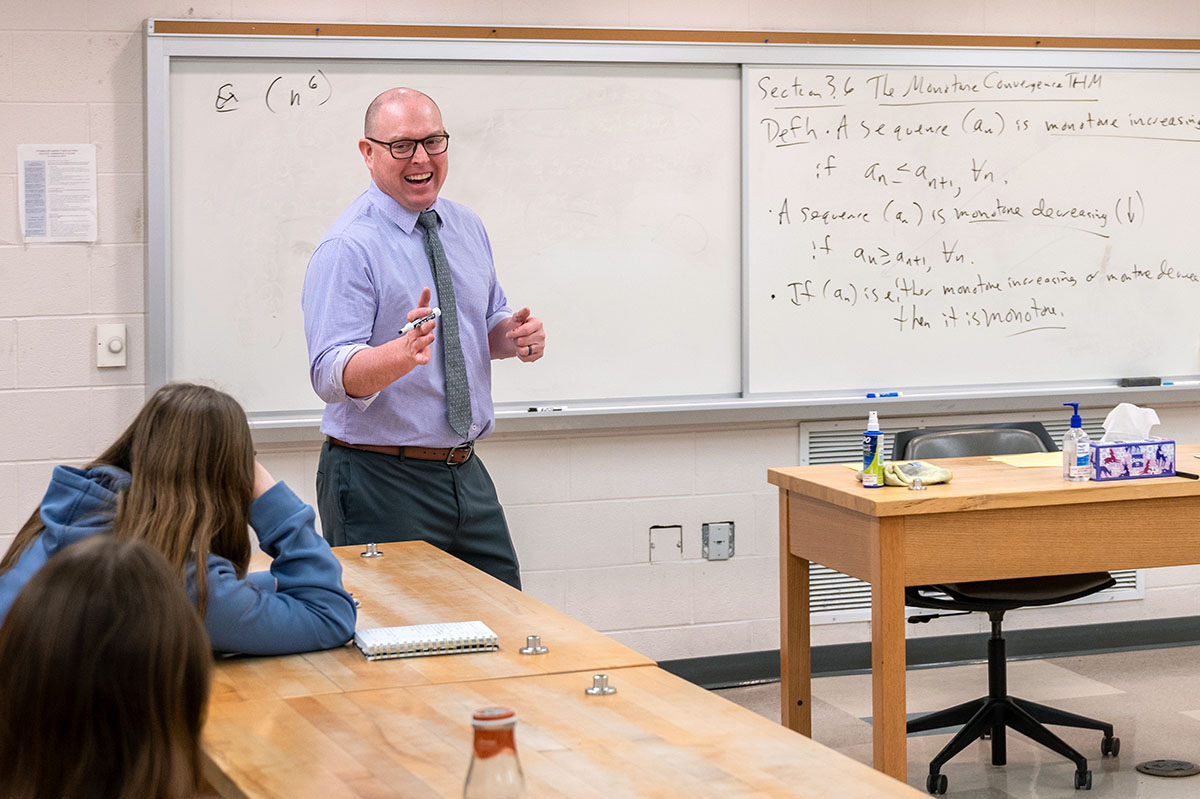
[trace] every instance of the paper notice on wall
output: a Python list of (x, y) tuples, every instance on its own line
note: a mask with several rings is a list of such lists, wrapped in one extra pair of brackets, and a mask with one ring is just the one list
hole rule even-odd
[(97, 238), (97, 206), (96, 147), (91, 144), (69, 145), (18, 145), (17, 163), (19, 212), (24, 242), (95, 242)]

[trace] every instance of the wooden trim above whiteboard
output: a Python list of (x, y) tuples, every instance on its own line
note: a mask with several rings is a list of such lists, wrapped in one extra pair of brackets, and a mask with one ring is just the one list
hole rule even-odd
[(813, 45), (976, 47), (1050, 49), (1200, 50), (1200, 39), (1089, 37), (1052, 37), (973, 34), (865, 33), (831, 32), (643, 29), (633, 28), (569, 28), (526, 26), (495, 26), (404, 25), (367, 23), (313, 23), (153, 19), (148, 21), (150, 34), (183, 35), (326, 37), (351, 37), (453, 39), (679, 42)]

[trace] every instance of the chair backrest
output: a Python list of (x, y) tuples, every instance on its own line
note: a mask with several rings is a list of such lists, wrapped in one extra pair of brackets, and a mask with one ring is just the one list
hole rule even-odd
[[(893, 446), (895, 458), (908, 460), (983, 455), (999, 455), (1055, 451), (1051, 438), (1040, 423), (1034, 422), (1015, 427), (1010, 425), (984, 425), (950, 428), (931, 428), (898, 434)], [(1033, 425), (1040, 429), (1040, 434), (1029, 427)]]

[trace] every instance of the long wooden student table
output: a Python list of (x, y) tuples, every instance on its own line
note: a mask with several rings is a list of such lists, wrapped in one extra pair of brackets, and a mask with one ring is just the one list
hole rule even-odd
[[(360, 601), (359, 627), (480, 619), (498, 633), (501, 651), (369, 662), (353, 647), (288, 657), (231, 659), (218, 663), (204, 739), (206, 778), (223, 797), (339, 798), (344, 797), (460, 797), (471, 748), (470, 714), (479, 707), (502, 704), (518, 710), (517, 742), (530, 797), (865, 797), (921, 797), (916, 790), (657, 668), (652, 661), (596, 631), (422, 543), (379, 545), (385, 557), (365, 560), (356, 546), (335, 550), (344, 567), (344, 582)], [(584, 695), (594, 673), (604, 671), (618, 693), (601, 697)], [(517, 654), (527, 634), (540, 634), (549, 653), (530, 656)]]
[[(318, 652), (274, 658), (237, 658), (221, 662), (214, 678), (213, 701), (284, 697), (576, 671), (646, 665), (654, 665), (654, 661), (566, 615), (421, 541), (379, 545), (380, 558), (363, 558), (363, 546), (333, 549), (343, 566), (343, 583), (359, 602), (357, 625), (359, 629), (425, 623), (482, 620), (499, 636), (500, 650), (495, 652), (368, 662), (354, 645)], [(528, 635), (539, 635), (549, 651), (543, 655), (519, 655)], [(251, 565), (265, 568), (269, 560)]]
[[(1009, 578), (1200, 563), (1200, 481), (1175, 477), (1106, 482), (1063, 482), (1060, 468), (1018, 468), (980, 457), (934, 461), (953, 470), (953, 481), (914, 492), (901, 487), (862, 489), (851, 470), (839, 465), (770, 469), (767, 480), (780, 488), (782, 718), (789, 728), (811, 735), (809, 561), (871, 583), (871, 628), (874, 767), (901, 780), (906, 780), (904, 586), (934, 583)], [(1178, 446), (1178, 468), (1190, 471), (1200, 445)]]

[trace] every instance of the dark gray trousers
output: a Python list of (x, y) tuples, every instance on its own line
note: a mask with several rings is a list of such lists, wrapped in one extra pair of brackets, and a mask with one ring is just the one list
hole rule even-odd
[(317, 496), (323, 534), (332, 547), (398, 541), (423, 540), (518, 589), (521, 585), (519, 566), (508, 527), (491, 478), (477, 454), (459, 465), (394, 456), (331, 445), (327, 440), (322, 446), (317, 474)]

